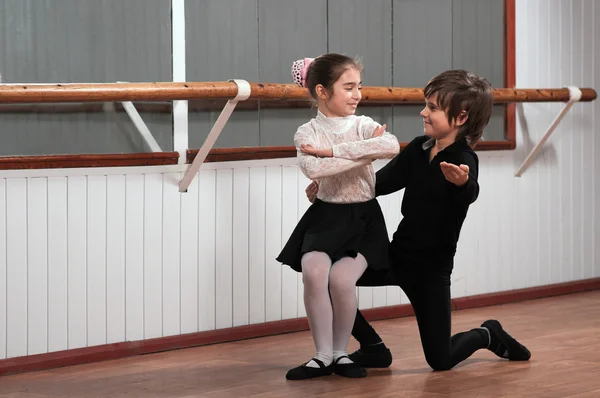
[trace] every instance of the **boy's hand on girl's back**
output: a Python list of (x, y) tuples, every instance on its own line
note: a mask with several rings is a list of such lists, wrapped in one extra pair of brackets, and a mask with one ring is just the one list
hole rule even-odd
[(312, 181), (311, 184), (309, 184), (305, 190), (308, 200), (313, 204), (315, 200), (319, 189), (318, 184), (316, 181)]

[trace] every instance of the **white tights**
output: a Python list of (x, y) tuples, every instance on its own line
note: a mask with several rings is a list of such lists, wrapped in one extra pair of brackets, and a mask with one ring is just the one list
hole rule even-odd
[[(304, 287), (304, 302), (317, 353), (315, 357), (328, 365), (333, 361), (347, 354), (347, 347), (356, 315), (357, 303), (355, 289), (356, 283), (367, 267), (367, 260), (360, 253), (356, 258), (344, 257), (332, 265), (329, 256), (322, 252), (310, 252), (303, 255), (301, 263)], [(310, 361), (307, 366), (319, 367), (314, 361)], [(338, 363), (349, 363), (349, 359), (345, 358)]]

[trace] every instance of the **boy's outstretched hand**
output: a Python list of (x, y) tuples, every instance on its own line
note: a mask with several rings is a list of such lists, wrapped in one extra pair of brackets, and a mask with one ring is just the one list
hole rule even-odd
[(469, 175), (469, 166), (462, 164), (459, 166), (445, 162), (441, 162), (440, 165), (442, 171), (446, 179), (450, 182), (458, 186), (462, 186), (468, 181)]

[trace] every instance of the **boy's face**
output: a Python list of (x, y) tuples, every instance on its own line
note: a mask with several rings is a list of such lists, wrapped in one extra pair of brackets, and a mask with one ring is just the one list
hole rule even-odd
[(456, 121), (454, 123), (450, 124), (445, 110), (441, 109), (437, 100), (437, 93), (426, 99), (426, 107), (419, 113), (423, 118), (424, 130), (424, 134), (433, 139), (443, 139), (452, 136), (452, 134), (455, 138), (459, 128), (462, 123), (457, 124)]

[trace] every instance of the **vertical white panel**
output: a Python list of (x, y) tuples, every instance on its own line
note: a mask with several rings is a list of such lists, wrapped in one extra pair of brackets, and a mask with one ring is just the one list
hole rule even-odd
[(358, 287), (357, 297), (358, 299), (358, 305), (359, 309), (365, 309), (372, 308), (373, 306), (373, 288), (371, 287)]
[[(311, 181), (302, 173), (298, 167), (296, 167), (298, 180), (298, 222), (310, 206), (312, 204), (307, 200), (305, 189), (309, 185)], [(306, 317), (306, 310), (304, 302), (304, 286), (303, 281), (301, 275), (298, 275), (297, 280), (297, 317)]]
[[(558, 133), (557, 140), (560, 144), (559, 164), (561, 201), (561, 239), (563, 248), (561, 259), (562, 265), (561, 281), (568, 281), (572, 279), (574, 243), (573, 238), (573, 185), (572, 172), (573, 162), (571, 150), (573, 145), (572, 122), (572, 112), (570, 111), (562, 121), (556, 132)], [(560, 52), (559, 64), (560, 68), (560, 78), (557, 82), (557, 86), (562, 87), (572, 84), (572, 58), (573, 54), (571, 24), (571, 1), (561, 1), (558, 10), (560, 21), (559, 29), (560, 35), (560, 40), (559, 44)]]
[(490, 258), (480, 257), (478, 247), (485, 245), (486, 237), (479, 234), (481, 227), (486, 215), (490, 210), (487, 206), (487, 198), (491, 197), (489, 190), (489, 183), (485, 177), (485, 172), (489, 162), (480, 162), (478, 181), (480, 185), (480, 191), (478, 199), (470, 207), (466, 218), (463, 225), (457, 246), (457, 255), (454, 260), (454, 265), (453, 278), (451, 288), (451, 297), (462, 297), (466, 295), (472, 295), (480, 293), (486, 284), (486, 277), (488, 273), (492, 271), (486, 262)]
[[(586, 123), (582, 123), (586, 136), (579, 140), (582, 147), (582, 178), (583, 190), (581, 194), (583, 205), (583, 263), (582, 278), (586, 279), (594, 276), (594, 230), (596, 201), (594, 197), (594, 186), (596, 182), (596, 174), (594, 174), (594, 163), (597, 162), (594, 150), (597, 129), (594, 123), (594, 110), (598, 108), (597, 101), (581, 104), (579, 117)], [(594, 87), (594, 53), (600, 53), (600, 49), (594, 49), (594, 0), (584, 0), (582, 10), (582, 23), (580, 27), (582, 38), (582, 78), (581, 85), (585, 87)], [(595, 23), (600, 26), (600, 21)]]
[(199, 331), (216, 329), (216, 260), (217, 240), (221, 238), (217, 233), (217, 222), (221, 224), (222, 220), (217, 218), (216, 203), (217, 196), (216, 187), (216, 171), (212, 170), (199, 172), (198, 226), (199, 230), (198, 271)]
[(186, 193), (181, 194), (181, 214), (180, 218), (181, 228), (181, 242), (180, 246), (181, 266), (181, 273), (180, 277), (181, 289), (181, 319), (180, 321), (181, 333), (189, 333), (198, 331), (198, 246), (200, 243), (198, 237), (198, 205), (198, 189), (199, 179), (197, 174), (196, 177), (189, 186)]
[[(372, 289), (372, 307), (381, 307), (387, 305), (387, 287), (379, 287)], [(388, 195), (379, 198), (378, 202), (382, 210), (384, 221), (386, 225), (388, 232), (389, 237), (389, 224), (388, 226), (389, 218), (389, 213), (388, 209), (390, 205), (390, 201), (391, 197)], [(360, 289), (356, 289), (359, 291), (359, 300), (360, 298)]]
[(48, 251), (47, 196), (47, 178), (28, 178), (27, 183), (27, 235), (28, 284), (27, 289), (28, 297), (27, 301), (28, 307), (27, 311), (28, 321), (27, 327), (28, 341), (28, 356), (47, 352), (48, 348), (48, 267), (47, 259)]
[[(507, 251), (507, 238), (513, 234), (513, 229), (511, 213), (515, 211), (511, 204), (513, 193), (512, 189), (513, 173), (513, 163), (509, 161), (506, 157), (493, 156), (489, 166), (491, 171), (488, 175), (486, 187), (493, 190), (493, 195), (489, 205), (480, 207), (486, 212), (479, 215), (482, 216), (490, 216), (494, 217), (494, 227), (488, 230), (488, 235), (486, 241), (493, 242), (492, 260), (489, 271), (493, 269), (495, 291), (510, 290), (512, 286), (513, 269), (509, 259), (506, 255)], [(468, 242), (464, 246), (470, 246)], [(484, 269), (484, 273), (489, 270)]]
[(529, 174), (526, 178), (520, 177), (524, 180), (520, 183), (519, 207), (521, 210), (521, 216), (519, 220), (519, 225), (516, 225), (518, 238), (520, 242), (521, 252), (519, 271), (515, 273), (514, 283), (516, 288), (522, 288), (537, 284), (538, 278), (538, 266), (539, 256), (537, 256), (538, 248), (538, 233), (537, 229), (538, 221), (538, 195), (539, 189), (536, 169), (539, 164), (535, 164), (530, 170)]
[[(550, 172), (550, 166), (555, 160), (552, 149), (552, 144), (547, 144), (540, 154), (538, 161), (541, 166), (538, 170), (539, 188), (539, 221), (538, 225), (539, 231), (539, 273), (538, 280), (541, 285), (549, 284), (551, 275), (551, 252), (552, 234), (551, 230), (552, 220), (557, 217), (552, 208), (550, 198), (557, 195), (551, 190), (555, 179)], [(541, 54), (548, 53), (551, 44), (548, 30), (555, 28), (550, 26), (549, 13), (553, 11), (548, 7), (539, 7), (539, 40), (538, 45), (540, 50), (535, 53), (538, 82), (541, 88), (550, 85), (550, 67)], [(537, 104), (538, 116), (537, 121), (527, 117), (529, 129), (532, 135), (536, 132), (535, 139), (541, 136), (549, 118), (548, 114), (549, 104)]]
[[(7, 233), (7, 226), (6, 211), (7, 207), (6, 198), (6, 179), (0, 179), (0, 291), (5, 292), (7, 291), (7, 282), (6, 278), (7, 274), (6, 251)], [(6, 344), (7, 318), (7, 294), (0, 294), (0, 359), (5, 359), (7, 350)]]
[(372, 304), (374, 308), (387, 306), (387, 287), (383, 286), (384, 287), (376, 287), (372, 288), (373, 292), (372, 294), (373, 300)]
[[(106, 183), (106, 201), (107, 206), (106, 225), (106, 335), (107, 344), (126, 340), (126, 299), (125, 295), (126, 279), (126, 191), (126, 175), (108, 175)], [(133, 260), (133, 265), (140, 260)]]
[(68, 238), (68, 339), (68, 349), (78, 348), (87, 346), (87, 251), (87, 181), (85, 176), (70, 176), (68, 180), (67, 206), (68, 212), (68, 222), (67, 226)]
[(475, 207), (476, 211), (468, 216), (474, 217), (479, 221), (484, 222), (477, 222), (477, 235), (481, 243), (474, 247), (466, 241), (463, 242), (467, 250), (476, 250), (477, 257), (483, 261), (476, 261), (476, 264), (471, 263), (469, 269), (478, 268), (480, 280), (483, 284), (479, 293), (492, 292), (499, 292), (502, 279), (502, 272), (500, 265), (499, 257), (501, 252), (499, 245), (503, 242), (499, 237), (500, 225), (503, 221), (499, 209), (500, 205), (499, 201), (502, 200), (502, 186), (501, 182), (503, 176), (497, 174), (500, 166), (500, 158), (494, 156), (489, 159), (488, 166), (480, 170), (480, 175), (487, 183), (485, 187), (486, 196), (484, 196), (486, 203), (481, 203), (482, 206)]
[(249, 322), (249, 266), (248, 262), (249, 252), (248, 250), (249, 228), (249, 191), (250, 177), (248, 168), (237, 168), (233, 170), (233, 202), (232, 245), (233, 305), (233, 326), (247, 325)]
[(475, 281), (474, 286), (481, 286), (485, 281), (478, 280), (482, 276), (478, 273), (479, 268), (486, 266), (482, 263), (488, 259), (480, 259), (479, 264), (474, 264), (476, 246), (478, 245), (476, 240), (481, 238), (471, 232), (477, 228), (478, 213), (480, 213), (486, 202), (485, 198), (489, 195), (488, 188), (485, 184), (484, 171), (487, 166), (484, 162), (480, 162), (479, 169), (479, 174), (480, 194), (476, 202), (470, 206), (468, 213), (463, 225), (457, 244), (457, 250), (454, 259), (454, 266), (451, 278), (451, 297), (455, 298), (475, 293), (470, 291), (470, 281)]
[[(249, 324), (253, 324), (265, 322), (266, 260), (265, 252), (266, 244), (266, 229), (267, 195), (271, 196), (278, 197), (278, 192), (266, 192), (266, 169), (263, 167), (250, 168), (249, 214), (249, 320)], [(272, 209), (268, 209), (270, 213)]]
[(6, 316), (7, 328), (6, 342), (7, 346), (7, 358), (27, 355), (27, 329), (28, 317), (27, 313), (28, 305), (27, 279), (28, 275), (27, 262), (27, 190), (26, 179), (22, 178), (6, 179), (6, 198), (7, 208), (6, 221), (7, 225), (6, 236), (6, 266), (7, 288), (6, 292), (7, 302), (7, 312)]
[(162, 225), (163, 221), (162, 214), (163, 176), (160, 174), (145, 174), (144, 201), (144, 338), (148, 339), (162, 336), (162, 314), (163, 310), (162, 305)]
[[(390, 242), (402, 218), (401, 209), (401, 203), (403, 196), (403, 190), (386, 196), (387, 204), (383, 209)], [(388, 306), (393, 305), (398, 305), (402, 303), (408, 303), (408, 300), (404, 292), (397, 286), (386, 286), (386, 302)], [(396, 266), (390, 262), (390, 267)], [(380, 198), (380, 203), (383, 204), (381, 200), (383, 198)]]
[(266, 192), (269, 193), (266, 197), (266, 209), (267, 209), (265, 221), (265, 284), (266, 318), (267, 322), (281, 319), (282, 303), (282, 290), (281, 281), (282, 269), (288, 265), (283, 265), (276, 260), (284, 244), (282, 237), (282, 169), (278, 166), (272, 166), (266, 168)]
[[(298, 174), (297, 167), (289, 166), (283, 166), (282, 177), (282, 247), (285, 245), (295, 227), (296, 227), (298, 218)], [(282, 276), (281, 280), (282, 294), (281, 298), (282, 302), (282, 319), (288, 319), (297, 317), (298, 298), (297, 291), (298, 278), (300, 274), (286, 265), (282, 269)]]
[(144, 263), (145, 259), (144, 246), (145, 240), (144, 236), (145, 192), (145, 175), (134, 174), (126, 176), (125, 199), (125, 307), (126, 321), (125, 326), (126, 340), (132, 341), (144, 339)]
[[(592, 131), (594, 151), (595, 156), (593, 158), (594, 162), (593, 171), (594, 169), (594, 202), (594, 232), (593, 230), (594, 241), (593, 264), (595, 264), (594, 269), (594, 277), (600, 276), (600, 183), (595, 180), (600, 173), (600, 161), (597, 154), (600, 154), (600, 138), (595, 134), (600, 128), (600, 105), (598, 100), (595, 100), (593, 107)], [(594, 53), (593, 70), (594, 74), (591, 86), (596, 88), (600, 81), (600, 5), (594, 0), (593, 7), (594, 22), (593, 27), (589, 31), (593, 32), (592, 34), (595, 52)]]
[[(499, 239), (499, 259), (494, 266), (499, 267), (500, 281), (500, 290), (509, 290), (513, 289), (513, 265), (511, 256), (507, 254), (513, 251), (507, 243), (512, 241), (508, 238), (514, 234), (514, 227), (512, 214), (514, 213), (514, 208), (512, 202), (512, 197), (514, 196), (513, 183), (514, 179), (513, 175), (514, 171), (514, 167), (513, 163), (509, 157), (500, 157), (498, 167), (502, 177), (499, 186), (501, 193), (499, 206), (498, 210), (500, 215), (499, 236), (505, 239)], [(488, 206), (484, 208), (487, 213), (491, 210)], [(488, 185), (494, 181), (488, 181)]]
[[(518, 277), (514, 279), (515, 287), (523, 287), (527, 285), (528, 279), (528, 269), (531, 265), (527, 256), (527, 252), (530, 239), (522, 239), (528, 234), (527, 223), (530, 215), (527, 201), (522, 199), (528, 185), (532, 183), (531, 176), (533, 170), (529, 169), (529, 173), (524, 174), (521, 178), (516, 178), (514, 183), (515, 193), (510, 199), (514, 211), (511, 215), (516, 229), (510, 238), (514, 248), (511, 268)], [(516, 22), (519, 27), (520, 39), (516, 43), (518, 87), (524, 82), (529, 82), (530, 77), (529, 66), (531, 62), (530, 57), (524, 56), (527, 52), (530, 41), (530, 32), (535, 26), (528, 22), (530, 17), (535, 17), (531, 11), (532, 7), (530, 3), (525, 7), (521, 7), (516, 16)], [(523, 127), (517, 121), (517, 143), (519, 156), (515, 160), (515, 167), (519, 167), (519, 162), (524, 159), (530, 147), (531, 137), (523, 135)], [(529, 109), (528, 104), (523, 106), (526, 113)], [(493, 210), (493, 201), (490, 201), (490, 210)]]
[[(487, 175), (487, 188), (491, 190), (490, 205), (481, 207), (485, 210), (485, 214), (481, 213), (482, 217), (489, 216), (493, 217), (493, 227), (486, 229), (487, 233), (486, 242), (490, 242), (493, 246), (493, 250), (488, 250), (491, 254), (491, 260), (489, 266), (489, 271), (494, 270), (493, 275), (493, 279), (492, 283), (495, 291), (503, 291), (505, 284), (512, 287), (512, 266), (506, 258), (506, 240), (500, 237), (511, 237), (511, 212), (515, 210), (510, 206), (512, 193), (511, 187), (511, 183), (514, 178), (512, 175), (512, 162), (507, 162), (505, 158), (498, 156), (493, 156), (489, 165), (490, 169)], [(482, 270), (488, 272), (487, 267)], [(511, 167), (506, 167), (509, 163)]]
[(179, 192), (178, 183), (181, 178), (180, 173), (168, 173), (163, 175), (163, 200), (162, 211), (163, 215), (162, 230), (162, 302), (163, 310), (162, 312), (163, 336), (175, 335), (180, 333), (180, 239), (181, 195)]
[[(539, 284), (540, 278), (540, 273), (541, 259), (539, 254), (542, 237), (538, 230), (540, 222), (540, 191), (542, 183), (539, 176), (540, 170), (545, 169), (541, 158), (531, 166), (531, 182), (528, 186), (531, 199), (527, 201), (528, 207), (528, 213), (531, 217), (528, 221), (528, 226), (527, 233), (532, 235), (525, 239), (529, 242), (528, 275), (526, 279), (527, 286)], [(539, 1), (535, 0), (531, 5), (535, 7), (535, 12), (530, 13), (531, 17), (529, 22), (528, 43), (530, 48), (539, 48), (540, 44), (540, 22)], [(531, 87), (542, 87), (540, 81), (539, 64), (540, 60), (537, 56), (531, 58), (528, 75)], [(536, 120), (539, 118), (540, 108), (539, 104), (528, 104), (528, 113)], [(530, 132), (530, 147), (527, 147), (528, 150), (539, 140), (538, 136), (541, 132)]]
[[(382, 210), (388, 234), (387, 235), (388, 239), (391, 240), (391, 236), (390, 232), (392, 225), (390, 224), (389, 209), (393, 202), (393, 198), (389, 195), (378, 197), (378, 202)], [(380, 307), (388, 305), (388, 286), (384, 286), (373, 289), (373, 307)]]
[(474, 253), (474, 249), (477, 243), (477, 237), (471, 232), (475, 225), (476, 213), (476, 206), (473, 206), (464, 222), (459, 239), (456, 253), (454, 259), (454, 267), (451, 279), (451, 298), (461, 297), (472, 293), (470, 288), (472, 281), (477, 281), (478, 274), (471, 271), (480, 264), (474, 264), (475, 257)]
[(233, 243), (232, 239), (233, 213), (233, 171), (230, 169), (218, 169), (216, 175), (216, 217), (217, 221), (216, 228), (216, 329), (231, 327), (233, 324), (233, 301), (232, 282), (233, 274), (232, 253)]
[[(563, 191), (561, 181), (561, 173), (560, 169), (564, 164), (560, 156), (562, 149), (560, 137), (565, 132), (558, 126), (553, 135), (551, 142), (553, 153), (553, 160), (549, 168), (549, 173), (552, 179), (551, 192), (556, 193), (550, 196), (552, 212), (551, 218), (552, 222), (550, 230), (552, 231), (550, 248), (551, 252), (551, 263), (548, 268), (550, 275), (549, 283), (557, 283), (562, 282), (563, 250), (562, 222), (564, 215), (562, 209), (562, 196)], [(547, 53), (547, 57), (541, 58), (549, 67), (549, 79), (548, 83), (553, 86), (561, 84), (560, 78), (561, 64), (556, 61), (561, 59), (560, 44), (560, 32), (558, 28), (560, 21), (559, 15), (560, 5), (559, 1), (553, 0), (548, 3), (548, 8), (551, 10), (549, 16), (548, 33), (550, 40), (550, 46)], [(543, 124), (538, 127), (543, 131), (550, 125), (552, 118), (556, 116), (564, 104), (560, 103), (553, 103), (547, 108), (550, 116)]]
[(106, 215), (107, 211), (106, 204), (106, 176), (88, 176), (87, 207), (87, 296), (87, 322), (88, 346), (106, 344), (106, 236)]
[(47, 182), (48, 186), (48, 283), (48, 351), (59, 351), (68, 349), (68, 300), (68, 273), (67, 266), (68, 262), (67, 237), (67, 177), (50, 177)]
[[(572, 248), (573, 254), (571, 280), (577, 280), (583, 278), (583, 258), (584, 254), (583, 217), (584, 211), (583, 188), (584, 171), (583, 166), (583, 142), (588, 140), (582, 127), (583, 117), (581, 104), (576, 104), (570, 110), (571, 116), (569, 129), (572, 148), (571, 149), (572, 166), (570, 168), (572, 183), (572, 207), (573, 215)], [(582, 29), (583, 23), (583, 0), (576, 0), (571, 2), (571, 17), (570, 21), (572, 57), (571, 63), (572, 73), (570, 84), (583, 88), (583, 78), (582, 65), (584, 51), (582, 47), (584, 36)]]
[(516, 178), (514, 182), (514, 189), (515, 194), (511, 201), (516, 211), (513, 214), (514, 225), (515, 229), (511, 239), (514, 245), (514, 252), (512, 268), (515, 276), (514, 283), (514, 288), (521, 288), (527, 286), (528, 269), (531, 265), (528, 261), (529, 239), (532, 237), (528, 237), (528, 227), (527, 222), (529, 218), (526, 212), (528, 206), (525, 197), (527, 185), (531, 183), (531, 173), (524, 175), (520, 178)]

